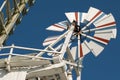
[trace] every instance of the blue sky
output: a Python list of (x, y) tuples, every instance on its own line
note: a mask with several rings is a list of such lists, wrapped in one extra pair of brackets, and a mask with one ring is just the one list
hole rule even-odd
[[(14, 34), (9, 37), (6, 43), (7, 45), (11, 45), (13, 43), (16, 45), (28, 47), (40, 48), (44, 48), (42, 45), (43, 40), (47, 37), (56, 34), (56, 33), (48, 31), (45, 30), (45, 28), (54, 23), (65, 20), (67, 19), (64, 14), (66, 12), (75, 12), (73, 11), (87, 12), (90, 6), (95, 7), (99, 9), (108, 14), (108, 13), (112, 13), (114, 16), (116, 20), (117, 26), (117, 37), (116, 39), (112, 39), (109, 44), (105, 47), (104, 51), (97, 57), (94, 57), (93, 54), (90, 54), (85, 57), (83, 61), (83, 65), (84, 67), (82, 71), (82, 80), (120, 80), (120, 50), (119, 52), (120, 46), (120, 34), (119, 30), (120, 22), (120, 15), (119, 0), (111, 0), (113, 1), (107, 0), (36, 0), (35, 4), (30, 10), (28, 14), (23, 19), (20, 25), (17, 26), (15, 32), (14, 30)], [(0, 2), (1, 3), (4, 0), (0, 1)]]

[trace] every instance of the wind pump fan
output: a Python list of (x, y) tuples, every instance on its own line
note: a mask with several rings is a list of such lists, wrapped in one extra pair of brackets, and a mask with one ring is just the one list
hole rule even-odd
[[(75, 58), (81, 58), (83, 57), (91, 51), (95, 56), (97, 56), (102, 52), (104, 48), (109, 42), (111, 38), (116, 38), (116, 33), (117, 31), (115, 25), (116, 27), (116, 23), (114, 18), (112, 14), (110, 13), (111, 14), (106, 14), (100, 10), (92, 7), (90, 7), (87, 13), (81, 12), (69, 12), (65, 13), (65, 14), (69, 21), (65, 20), (67, 21), (62, 21), (52, 25), (45, 29), (48, 29), (46, 30), (58, 31), (62, 31), (67, 30), (67, 32), (73, 31), (72, 32), (72, 33), (67, 35), (71, 35), (70, 42), (68, 39), (69, 44), (71, 44), (73, 40), (74, 41), (77, 37), (78, 43), (77, 47), (78, 49), (78, 53), (72, 53), (75, 57), (75, 55), (79, 55)], [(56, 36), (53, 36), (55, 37), (50, 37), (46, 39), (45, 40), (43, 43), (44, 47), (45, 46), (49, 44), (53, 43), (60, 37)], [(75, 47), (72, 47), (72, 50), (74, 51)]]
[[(59, 45), (54, 49), (61, 51), (63, 53), (68, 53), (67, 55), (71, 62), (76, 63), (77, 63), (79, 67), (79, 65), (82, 65), (82, 60), (84, 57), (86, 55), (91, 52), (96, 56), (97, 56), (102, 52), (104, 48), (109, 42), (111, 38), (116, 38), (116, 34), (117, 32), (116, 27), (116, 23), (114, 18), (112, 14), (111, 13), (107, 14), (106, 14), (100, 10), (93, 7), (90, 7), (87, 13), (83, 12), (66, 12), (65, 14), (68, 20), (62, 21), (52, 25), (45, 29), (48, 30), (60, 32), (64, 32), (63, 34), (58, 36), (48, 37), (48, 38), (44, 40), (43, 44), (44, 46), (48, 45), (50, 46)], [(57, 55), (52, 53), (48, 53), (49, 56), (55, 56)], [(80, 80), (80, 75), (79, 77), (81, 70), (77, 76), (77, 80)], [(62, 53), (62, 59), (65, 54), (63, 55)], [(57, 43), (60, 41), (61, 41), (61, 43)], [(80, 70), (82, 69), (78, 69)], [(65, 42), (62, 42), (63, 41)]]

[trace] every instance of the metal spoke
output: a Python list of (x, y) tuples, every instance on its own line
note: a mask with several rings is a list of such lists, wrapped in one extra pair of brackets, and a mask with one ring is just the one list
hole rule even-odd
[(107, 45), (107, 43), (101, 40), (95, 38), (91, 36), (81, 33), (81, 35), (90, 39), (98, 42), (103, 44)]

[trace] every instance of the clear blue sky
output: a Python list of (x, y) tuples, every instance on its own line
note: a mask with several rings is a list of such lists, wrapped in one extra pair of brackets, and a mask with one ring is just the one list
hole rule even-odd
[[(82, 80), (120, 80), (120, 40), (120, 33), (119, 29), (120, 23), (120, 1), (118, 0), (36, 0), (36, 1), (35, 5), (31, 8), (27, 16), (24, 17), (21, 23), (16, 29), (13, 35), (9, 37), (6, 43), (7, 45), (11, 45), (13, 43), (16, 45), (30, 47), (39, 48), (43, 48), (42, 43), (44, 39), (50, 35), (51, 36), (57, 33), (55, 33), (48, 31), (45, 30), (45, 28), (54, 23), (65, 20), (67, 19), (64, 14), (66, 12), (73, 11), (71, 12), (78, 11), (83, 12), (87, 12), (90, 6), (95, 7), (99, 9), (108, 14), (108, 13), (112, 13), (114, 16), (116, 20), (117, 24), (117, 26), (116, 26), (118, 31), (117, 34), (117, 39), (112, 39), (109, 44), (105, 47), (104, 51), (97, 57), (94, 57), (93, 54), (90, 54), (85, 57), (83, 63), (84, 68), (82, 72)], [(0, 2), (1, 4), (1, 0)]]

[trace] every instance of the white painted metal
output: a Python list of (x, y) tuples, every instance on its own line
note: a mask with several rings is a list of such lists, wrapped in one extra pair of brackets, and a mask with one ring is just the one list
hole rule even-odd
[[(59, 51), (61, 48), (63, 44), (58, 45), (56, 48), (52, 48), (50, 45), (49, 48), (54, 51)], [(56, 56), (60, 54), (54, 53), (46, 53), (50, 56)]]
[(92, 51), (95, 56), (97, 56), (103, 51), (104, 47), (98, 43), (94, 41), (90, 41), (88, 45), (91, 51)]
[[(114, 18), (112, 14), (111, 13), (109, 14), (105, 17), (101, 19), (100, 19), (96, 22), (93, 24), (97, 27), (111, 22), (115, 22), (115, 19)], [(116, 24), (115, 23), (110, 25), (108, 26), (116, 26)], [(105, 27), (107, 26), (102, 26)]]
[[(110, 40), (112, 35), (113, 36), (112, 30), (111, 32), (110, 31), (109, 32), (106, 30), (106, 31), (103, 30), (103, 31), (99, 31), (99, 32), (97, 31), (97, 32), (95, 32), (94, 36), (100, 37), (98, 37), (103, 39)], [(103, 32), (104, 31), (104, 32)], [(108, 32), (108, 33), (107, 33)]]
[(66, 15), (66, 16), (71, 23), (75, 20), (76, 21), (78, 22), (78, 25), (80, 25), (80, 23), (84, 23), (85, 20), (87, 16), (87, 13), (75, 12), (68, 12), (64, 14)]
[[(84, 30), (88, 27), (94, 22), (98, 19), (102, 18), (103, 17), (102, 15), (103, 15), (105, 14), (98, 9), (91, 7), (90, 7), (86, 17), (86, 20), (90, 22), (85, 26), (81, 29)], [(102, 16), (101, 18), (100, 16), (101, 16)]]
[(56, 53), (60, 54), (62, 53), (55, 51), (45, 50), (33, 48), (24, 47), (18, 46), (6, 46), (4, 47), (0, 47), (0, 49), (2, 49), (13, 48), (26, 50), (34, 51), (45, 52), (51, 53), (55, 53), (58, 54)]
[(52, 25), (47, 28), (45, 29), (47, 30), (58, 31), (62, 31), (66, 29), (67, 29), (67, 28), (69, 25), (68, 21), (62, 21), (57, 23), (53, 25)]
[(62, 53), (61, 56), (62, 59), (66, 51), (68, 45), (73, 32), (74, 26), (72, 24), (70, 29), (71, 30), (66, 36), (66, 38), (64, 42), (60, 52)]
[(76, 22), (76, 19), (75, 12), (68, 12), (70, 13), (65, 13), (65, 14), (70, 22), (72, 23), (74, 19)]
[(81, 58), (81, 51), (80, 47), (81, 47), (80, 35), (78, 35), (78, 51), (77, 55), (78, 53), (77, 57), (80, 58)]
[[(59, 36), (55, 42), (50, 44), (49, 46), (44, 49), (45, 50), (49, 50), (47, 49), (51, 46), (53, 46), (58, 42), (63, 39), (66, 35), (67, 34), (71, 31), (69, 30), (67, 31), (63, 34)], [(36, 57), (38, 56), (42, 56), (40, 55), (44, 54), (44, 52), (40, 52), (40, 53), (36, 55)]]
[(87, 13), (81, 13), (81, 21), (79, 22), (84, 23), (87, 16)]
[[(86, 20), (88, 21), (92, 21), (96, 19), (97, 17), (101, 15), (101, 13), (97, 16), (94, 15), (98, 14), (100, 11), (101, 10), (91, 7), (90, 7), (87, 14)], [(93, 17), (95, 16), (95, 18)], [(93, 20), (93, 18), (94, 18), (94, 19)]]
[(101, 40), (100, 40), (88, 35), (82, 33), (81, 35), (86, 37), (90, 39), (98, 42), (106, 45), (109, 44), (105, 42)]
[(87, 55), (90, 51), (86, 44), (87, 43), (86, 39), (81, 45), (82, 46), (83, 56)]

